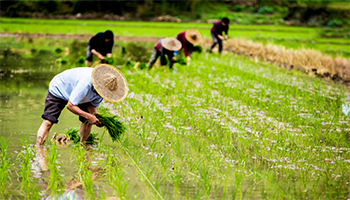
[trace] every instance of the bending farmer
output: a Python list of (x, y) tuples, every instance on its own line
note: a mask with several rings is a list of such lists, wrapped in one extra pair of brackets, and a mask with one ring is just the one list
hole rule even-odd
[(93, 124), (99, 127), (102, 127), (102, 123), (96, 118), (97, 108), (101, 103), (103, 99), (112, 102), (117, 102), (123, 100), (127, 94), (127, 89), (126, 82), (121, 73), (116, 69), (109, 65), (101, 64), (93, 68), (85, 67), (81, 67), (67, 70), (57, 75), (51, 80), (45, 101), (45, 106), (43, 116), (42, 114), (43, 121), (37, 133), (37, 145), (41, 145), (44, 144), (48, 136), (50, 130), (54, 123), (58, 123), (58, 118), (66, 105), (67, 109), (73, 113), (79, 116), (79, 120), (82, 122), (80, 128), (80, 142), (85, 142), (88, 138)]
[(169, 63), (169, 68), (172, 69), (173, 65), (175, 62), (174, 55), (174, 51), (177, 51), (181, 49), (181, 43), (179, 40), (172, 38), (165, 38), (156, 42), (153, 53), (147, 66), (149, 70), (150, 69), (151, 69), (153, 65), (156, 61), (159, 56), (160, 56), (161, 65), (163, 66), (165, 72), (166, 70), (166, 66), (165, 66), (167, 63), (166, 56), (168, 57)]
[[(191, 56), (190, 55), (196, 50), (194, 47), (194, 45), (196, 45), (200, 44), (201, 40), (201, 35), (197, 30), (191, 29), (189, 30), (187, 30), (180, 33), (176, 36), (176, 39), (180, 41), (182, 45), (181, 49), (184, 49), (184, 53), (187, 59), (188, 66), (191, 60)], [(176, 56), (178, 55), (178, 51), (174, 51), (174, 56)]]
[[(211, 53), (213, 48), (217, 45), (215, 44), (219, 44), (219, 52), (220, 54), (223, 48), (223, 43), (222, 41), (227, 39), (228, 38), (229, 20), (227, 17), (224, 17), (223, 19), (216, 22), (214, 24), (211, 30), (211, 34), (213, 41), (209, 49), (210, 54)], [(222, 36), (222, 32), (225, 32), (225, 36)]]
[(111, 57), (112, 48), (114, 43), (114, 36), (112, 31), (108, 30), (107, 31), (98, 33), (89, 40), (87, 50), (87, 55), (85, 59), (85, 62), (86, 66), (90, 67), (93, 59), (93, 55), (97, 56), (100, 60), (103, 60), (105, 56), (107, 57)]

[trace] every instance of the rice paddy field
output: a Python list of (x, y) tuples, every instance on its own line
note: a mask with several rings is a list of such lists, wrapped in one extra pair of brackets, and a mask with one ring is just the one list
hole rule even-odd
[[(50, 141), (54, 133), (62, 133), (71, 128), (80, 127), (78, 117), (64, 109), (58, 124), (53, 126), (48, 140), (42, 148), (35, 147), (36, 133), (40, 125), (48, 84), (53, 76), (66, 69), (82, 66), (77, 60), (79, 56), (85, 56), (87, 41), (40, 38), (0, 38), (1, 77), (0, 94), (0, 199), (240, 199), (350, 199), (350, 117), (341, 112), (343, 105), (350, 105), (350, 89), (342, 84), (331, 82), (294, 70), (287, 70), (278, 66), (228, 53), (221, 55), (194, 52), (190, 66), (175, 64), (173, 71), (155, 67), (149, 71), (117, 64), (128, 82), (129, 94), (123, 102), (111, 104), (104, 101), (98, 112), (117, 115), (126, 128), (126, 132), (119, 142), (113, 142), (104, 129), (93, 127), (92, 132), (98, 134), (98, 144), (84, 148), (79, 145), (57, 145)], [(24, 32), (41, 33), (47, 29), (51, 33), (92, 34), (108, 27), (88, 25), (85, 29), (76, 24), (55, 25), (40, 29), (40, 22), (26, 25), (20, 24), (25, 20), (20, 18), (18, 23), (1, 23), (0, 30), (14, 32), (18, 30)], [(118, 63), (136, 57), (148, 60), (155, 42), (133, 43), (117, 40), (112, 53)], [(149, 36), (173, 36), (188, 24), (171, 24), (174, 28), (166, 28)], [(124, 22), (129, 25), (123, 28), (110, 26), (116, 35), (132, 29), (130, 23)], [(144, 26), (133, 36), (147, 36), (151, 30)], [(70, 49), (68, 54), (56, 52), (57, 47)], [(132, 44), (142, 51), (142, 56), (132, 51)], [(123, 57), (121, 50), (125, 45), (129, 52)], [(200, 29), (205, 37), (209, 37), (208, 30)], [(66, 60), (66, 64), (57, 62), (59, 59)], [(43, 162), (47, 163), (47, 168), (43, 169)], [(234, 34), (233, 26), (230, 31)]]
[[(10, 18), (0, 18), (0, 33), (29, 33), (52, 34), (88, 34), (92, 35), (102, 30), (109, 29), (113, 31), (115, 35), (122, 36), (149, 37), (172, 37), (184, 30), (189, 29), (196, 29), (201, 33), (203, 37), (210, 38), (210, 29), (213, 24), (201, 23), (183, 23), (161, 22), (137, 22), (121, 21), (85, 20), (72, 20), (50, 19), (32, 19)], [(328, 38), (319, 36), (321, 31), (322, 33), (323, 28), (311, 27), (298, 27), (275, 25), (249, 25), (231, 24), (229, 34), (230, 37), (251, 39), (252, 40), (264, 43), (271, 43), (285, 46), (288, 48), (300, 49), (298, 48), (309, 48), (316, 49), (324, 53), (336, 56), (350, 57), (350, 39), (347, 35), (341, 38)]]

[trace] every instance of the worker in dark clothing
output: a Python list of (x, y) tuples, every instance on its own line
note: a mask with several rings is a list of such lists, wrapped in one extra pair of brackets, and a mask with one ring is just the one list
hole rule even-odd
[(88, 44), (87, 51), (87, 55), (85, 59), (85, 62), (86, 66), (90, 67), (93, 59), (93, 55), (97, 56), (100, 60), (104, 60), (104, 57), (111, 57), (112, 55), (112, 49), (114, 42), (114, 36), (112, 31), (108, 30), (107, 31), (98, 33), (90, 39)]
[(169, 62), (169, 67), (171, 70), (175, 61), (173, 55), (174, 57), (174, 51), (181, 49), (181, 45), (182, 46), (180, 41), (174, 38), (164, 38), (156, 42), (153, 53), (147, 66), (149, 70), (150, 69), (151, 69), (153, 65), (156, 61), (159, 56), (160, 58), (161, 64), (163, 67), (164, 71), (166, 71), (166, 66), (167, 62), (166, 57), (167, 55)]
[[(184, 53), (187, 59), (187, 65), (189, 65), (191, 60), (191, 53), (197, 50), (194, 47), (194, 45), (196, 45), (200, 44), (202, 39), (201, 35), (198, 31), (193, 29), (189, 29), (180, 33), (176, 36), (176, 39), (180, 41), (182, 45), (182, 48), (179, 50), (183, 49), (184, 51)], [(178, 55), (178, 51), (174, 51), (174, 56), (176, 56)]]
[[(213, 48), (217, 45), (215, 44), (219, 44), (219, 52), (220, 54), (223, 48), (223, 40), (225, 40), (228, 38), (229, 20), (227, 17), (224, 17), (223, 19), (216, 22), (214, 24), (211, 30), (211, 34), (213, 41), (209, 49), (210, 54), (211, 53)], [(225, 32), (225, 36), (222, 35), (222, 32)]]

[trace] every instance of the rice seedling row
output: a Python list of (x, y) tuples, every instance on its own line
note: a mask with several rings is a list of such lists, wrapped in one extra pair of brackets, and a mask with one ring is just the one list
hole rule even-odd
[[(319, 138), (314, 139), (312, 137), (316, 137), (317, 135), (311, 129), (307, 130), (308, 129), (298, 130), (298, 132), (292, 134), (288, 133), (288, 130), (294, 130), (292, 132), (298, 129), (292, 126), (287, 129), (277, 130), (277, 131), (271, 131), (271, 138), (267, 137), (263, 139), (263, 141), (259, 141), (262, 142), (262, 145), (259, 147), (260, 150), (261, 148), (265, 150), (263, 155), (254, 156), (245, 158), (245, 160), (250, 160), (250, 162), (254, 163), (254, 160), (261, 160), (258, 162), (269, 163), (269, 162), (276, 163), (280, 162), (283, 165), (271, 164), (272, 166), (270, 166), (272, 169), (280, 169), (280, 168), (288, 170), (294, 171), (299, 169), (301, 172), (302, 170), (300, 170), (302, 168), (298, 167), (295, 163), (297, 163), (298, 160), (306, 160), (306, 157), (309, 160), (314, 158), (308, 155), (315, 154), (315, 149), (311, 150), (310, 146), (304, 145), (305, 143), (310, 143), (310, 137), (312, 141), (316, 140), (315, 143)], [(175, 76), (171, 77), (172, 79), (175, 79), (174, 81), (176, 82), (175, 87), (171, 88), (172, 81), (168, 81), (169, 84), (164, 84), (167, 83), (167, 79), (157, 80), (159, 77), (157, 74), (153, 77), (143, 73), (142, 76), (138, 76), (138, 72), (132, 73), (132, 75), (135, 80), (138, 80), (139, 82), (147, 82), (147, 85), (150, 88), (148, 92), (152, 92), (153, 94), (151, 95), (143, 95), (144, 96), (138, 97), (140, 103), (145, 104), (146, 108), (148, 108), (152, 103), (146, 103), (143, 102), (147, 97), (151, 99), (152, 95), (161, 96), (161, 94), (173, 93), (166, 90), (169, 90), (169, 88), (176, 90), (175, 88), (185, 88), (183, 86), (190, 88), (194, 85), (189, 86), (185, 84), (190, 84), (188, 82), (184, 81), (183, 85), (181, 83), (179, 87), (177, 80), (177, 77), (175, 77), (178, 73), (175, 74)], [(189, 118), (185, 111), (182, 110), (187, 110), (187, 112), (192, 109), (190, 108), (191, 106), (188, 105), (195, 104), (199, 102), (188, 102), (188, 96), (190, 91), (187, 91), (186, 98), (181, 99), (181, 95), (176, 96), (179, 97), (178, 101), (182, 104), (186, 104), (181, 109), (182, 111), (179, 111), (179, 108), (176, 108), (176, 110), (172, 110), (169, 112), (173, 114), (168, 116), (164, 115), (164, 106), (160, 105), (162, 112), (159, 111), (155, 113), (155, 116), (157, 116), (163, 119), (164, 117), (171, 117), (172, 119), (177, 122), (177, 124), (167, 124), (167, 127), (176, 127), (174, 131), (179, 132), (181, 129), (179, 129), (177, 127), (182, 126), (186, 128), (190, 128), (188, 130), (193, 134), (193, 130), (190, 126), (187, 127), (177, 121), (181, 121), (181, 119), (174, 117), (174, 113), (176, 113), (175, 116), (182, 116), (182, 120), (184, 117), (186, 119)], [(304, 166), (305, 171), (315, 170), (314, 173), (321, 171), (327, 175), (329, 175), (330, 171), (332, 171), (332, 166), (331, 167), (328, 161), (333, 160), (333, 158), (340, 158), (336, 155), (341, 151), (345, 152), (348, 151), (347, 144), (342, 142), (339, 146), (339, 148), (334, 147), (334, 151), (328, 151), (329, 154), (326, 154), (332, 158), (327, 158), (328, 159), (320, 160), (320, 165), (310, 164), (306, 163), (305, 166), (308, 166), (306, 170)], [(267, 125), (261, 125), (261, 122), (259, 120), (255, 120), (259, 122), (253, 122), (252, 127), (254, 127), (256, 130), (263, 130), (267, 132), (263, 132), (259, 134), (262, 134), (266, 136), (269, 133), (268, 128), (271, 128)], [(300, 96), (305, 96), (310, 98), (310, 95), (313, 98), (320, 99), (322, 96), (315, 95), (305, 90), (301, 92), (299, 90), (297, 94), (299, 93)], [(238, 135), (238, 138), (244, 138), (241, 140), (237, 144), (244, 144), (243, 146), (237, 146), (244, 150), (244, 147), (251, 146), (247, 144), (247, 136), (244, 135)], [(236, 133), (242, 133), (246, 134), (247, 130), (247, 126), (244, 125), (244, 120), (240, 119), (236, 120), (240, 122), (241, 127), (236, 128), (241, 131)], [(270, 157), (268, 152), (271, 151), (271, 147), (274, 144), (278, 142), (281, 143), (281, 146), (275, 146), (272, 151), (277, 151), (278, 157)], [(155, 139), (152, 137), (148, 140), (150, 144), (154, 143), (154, 141), (161, 140), (163, 134), (158, 133), (160, 131), (156, 132), (158, 137), (159, 136), (160, 138)], [(292, 123), (295, 119), (293, 118), (289, 120), (287, 119), (287, 122), (292, 123), (293, 125), (298, 125), (300, 123), (310, 124), (310, 120), (308, 122), (299, 121)], [(146, 143), (147, 141), (145, 138), (148, 136), (146, 133), (139, 133), (139, 136), (142, 143)], [(199, 132), (204, 135), (196, 135), (196, 141), (198, 146), (198, 143), (201, 143), (201, 137), (204, 136), (204, 139), (206, 135), (203, 134), (205, 131), (203, 130)], [(156, 120), (156, 117), (151, 117), (153, 122), (152, 124), (164, 124), (165, 122), (162, 122), (166, 120)], [(220, 140), (217, 139), (216, 141), (214, 136), (214, 140), (211, 140), (211, 142), (215, 141), (215, 143), (221, 144), (219, 146), (222, 144), (222, 146), (230, 146), (231, 142), (228, 143), (220, 143)], [(316, 195), (320, 191), (319, 188), (321, 186), (314, 187), (310, 189), (314, 192), (311, 194)], [(142, 77), (153, 78), (154, 82), (157, 84), (150, 83), (145, 80), (142, 80)], [(339, 169), (343, 169), (346, 166), (347, 158), (340, 159), (342, 161), (342, 166)], [(164, 133), (164, 137), (168, 139), (179, 135), (179, 134), (171, 135), (169, 136), (169, 133)], [(206, 148), (200, 149), (205, 152), (197, 153), (197, 155), (209, 155), (205, 153), (209, 153), (204, 150)], [(282, 92), (289, 88), (284, 85), (284, 87), (276, 88)], [(290, 194), (296, 194), (303, 196), (303, 193), (298, 193), (298, 191), (291, 191)], [(327, 152), (326, 149), (331, 150), (332, 148), (328, 146), (323, 146), (323, 149)], [(297, 139), (290, 139), (290, 135), (299, 136)], [(191, 115), (191, 119), (188, 120), (191, 126), (193, 122), (190, 120), (193, 119), (195, 115)], [(276, 112), (276, 110), (268, 111), (266, 115), (271, 115), (271, 113)], [(141, 88), (140, 91), (147, 92), (146, 88), (142, 88), (142, 86), (138, 85)], [(160, 98), (158, 101), (169, 101), (169, 99)], [(220, 129), (218, 132), (223, 132), (223, 134), (219, 136), (226, 135), (228, 134)], [(209, 98), (208, 100), (205, 99), (205, 102), (210, 102), (213, 103), (213, 100)], [(300, 181), (306, 182), (309, 179), (301, 178)], [(249, 155), (249, 151), (243, 152), (242, 155)], [(248, 101), (249, 104), (251, 103), (248, 98), (245, 99), (241, 98), (241, 100)], [(250, 107), (255, 107), (250, 105), (242, 108), (250, 109)], [(292, 145), (294, 149), (293, 152), (289, 152)], [(333, 174), (331, 176), (339, 178), (339, 175)], [(288, 175), (292, 176), (295, 172), (289, 172)], [(282, 105), (289, 104), (289, 102), (282, 102)], [(344, 182), (345, 179), (342, 179), (339, 183), (341, 182), (342, 184), (346, 183)], [(269, 104), (261, 107), (266, 109), (266, 106), (272, 106)], [(140, 155), (139, 151), (141, 151), (138, 149), (138, 153), (134, 154), (136, 156)], [(209, 94), (215, 93), (215, 91), (208, 91)], [(154, 155), (154, 153), (151, 150), (148, 152), (147, 151), (145, 153), (152, 153)], [(185, 152), (177, 154), (177, 156), (185, 154)], [(149, 108), (152, 111), (155, 112), (154, 108), (151, 107)], [(148, 112), (144, 109), (144, 106), (142, 108), (143, 112)], [(332, 140), (339, 140), (344, 138), (337, 138)], [(226, 105), (227, 102), (223, 103), (221, 102), (221, 105)], [(330, 103), (323, 100), (326, 105)], [(140, 113), (140, 115), (143, 115), (146, 120), (145, 114)], [(257, 149), (258, 147), (255, 144), (254, 147), (251, 147)], [(181, 141), (182, 143), (186, 143), (187, 140)], [(180, 78), (181, 80), (187, 80), (182, 77)], [(253, 119), (250, 118), (249, 121), (254, 121), (254, 118)], [(246, 90), (250, 88), (242, 88), (243, 90)], [(186, 75), (192, 72), (189, 70)], [(202, 93), (208, 92), (207, 91), (200, 91)], [(127, 141), (130, 142), (130, 138), (128, 137)], [(197, 70), (200, 66), (195, 66)], [(323, 115), (328, 115), (329, 111)], [(278, 196), (282, 193), (274, 194)], [(193, 79), (189, 81), (196, 82)], [(203, 82), (199, 82), (198, 84), (203, 84)], [(194, 94), (194, 96), (199, 96), (198, 94)], [(232, 98), (232, 95), (226, 98)], [(259, 115), (255, 117), (258, 118), (261, 117)], [(330, 170), (326, 170), (321, 167), (323, 167)], [(331, 182), (335, 180), (326, 180)], [(216, 120), (210, 118), (208, 120)], [(296, 154), (298, 157), (292, 156)], [(248, 76), (248, 79), (253, 79)], [(210, 142), (210, 137), (207, 137)], [(135, 108), (131, 110), (138, 110)], [(209, 88), (204, 86), (203, 88)], [(220, 97), (217, 97), (217, 99), (220, 99)], [(237, 104), (240, 104), (241, 102), (238, 102)], [(298, 104), (297, 107), (301, 107)], [(282, 121), (286, 121), (282, 118)], [(285, 122), (281, 124), (285, 125)], [(254, 129), (249, 127), (248, 129)], [(301, 131), (306, 133), (300, 133)], [(276, 135), (279, 137), (276, 139)], [(255, 152), (261, 152), (256, 150)], [(286, 163), (292, 163), (292, 164), (286, 164)], [(339, 172), (339, 170), (333, 170)], [(258, 172), (256, 174), (262, 174)], [(150, 148), (147, 147), (148, 151)], [(328, 108), (323, 108), (325, 110)], [(284, 108), (286, 110), (290, 109)], [(182, 122), (187, 122), (187, 120)], [(287, 154), (288, 156), (283, 156)], [(179, 165), (181, 169), (181, 164)], [(132, 86), (134, 83), (131, 83)], [(119, 108), (122, 110), (122, 107)], [(320, 145), (320, 148), (323, 144)], [(185, 146), (188, 149), (187, 145)], [(277, 172), (278, 175), (280, 172)], [(262, 80), (266, 82), (266, 80)], [(183, 89), (183, 91), (187, 89)], [(289, 91), (287, 90), (287, 94)], [(135, 105), (136, 107), (140, 107)], [(331, 138), (327, 138), (326, 140)], [(286, 153), (286, 151), (290, 153)], [(337, 169), (337, 167), (333, 167)], [(192, 114), (196, 112), (191, 113)], [(164, 132), (165, 130), (162, 130)], [(250, 142), (251, 140), (248, 140)], [(196, 153), (193, 154), (196, 155)], [(276, 174), (273, 175), (276, 176)], [(318, 176), (320, 176), (319, 173)]]

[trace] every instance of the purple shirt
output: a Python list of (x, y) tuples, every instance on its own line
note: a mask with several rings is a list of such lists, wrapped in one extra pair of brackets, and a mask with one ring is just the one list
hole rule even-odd
[(214, 23), (212, 28), (211, 31), (213, 33), (216, 35), (222, 35), (222, 32), (225, 32), (226, 36), (228, 33), (229, 26), (228, 24), (225, 26), (222, 25), (222, 21), (220, 20)]

